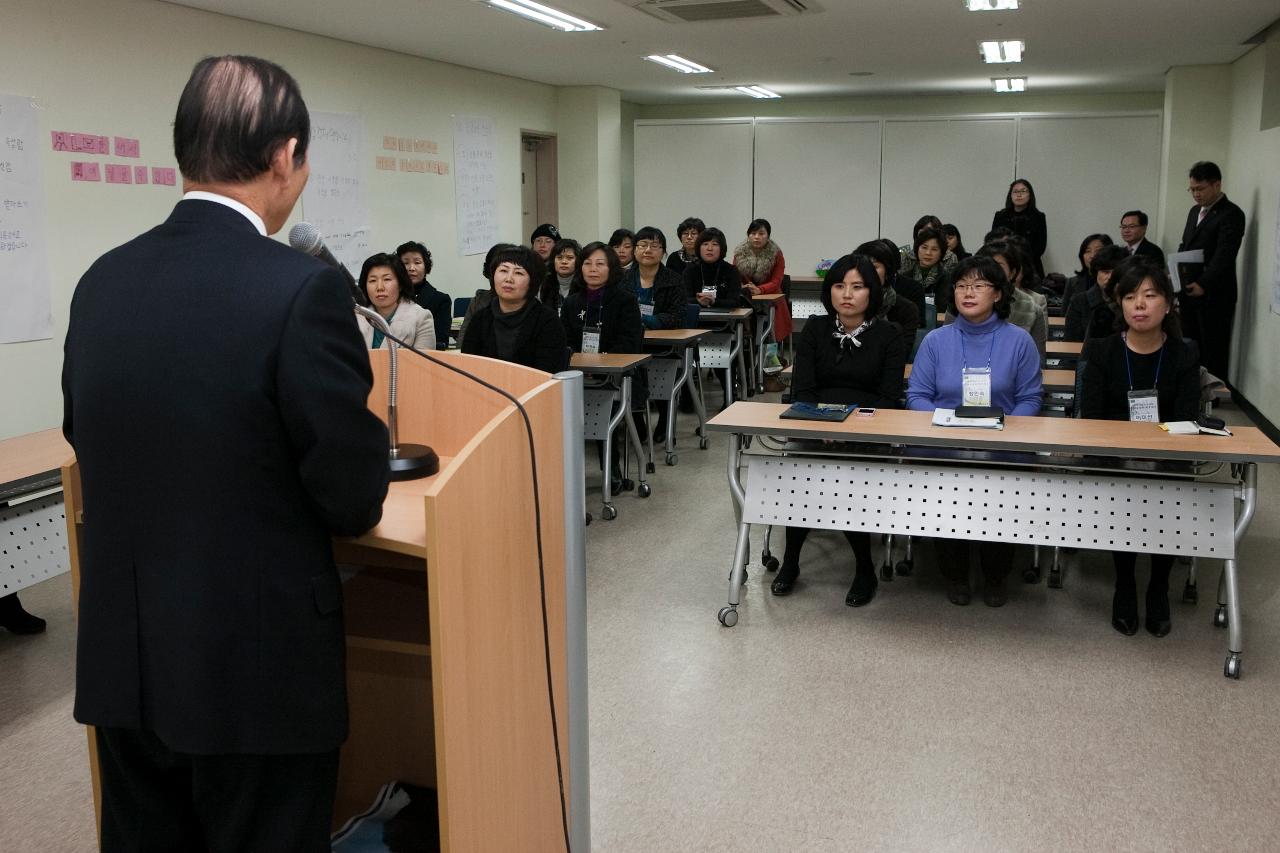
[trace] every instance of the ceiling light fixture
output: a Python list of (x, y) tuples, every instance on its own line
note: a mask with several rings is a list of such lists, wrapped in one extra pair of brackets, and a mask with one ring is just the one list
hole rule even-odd
[(532, 0), (485, 0), (490, 6), (510, 12), (565, 32), (597, 31), (602, 30), (600, 26), (536, 2)]
[(781, 98), (781, 95), (757, 85), (747, 85), (745, 86), (738, 86), (732, 87), (737, 91), (758, 99), (774, 99)]
[(1019, 8), (1019, 0), (965, 0), (965, 5), (969, 11), (990, 11), (1015, 10)]
[(666, 66), (682, 73), (691, 73), (695, 74), (706, 73), (712, 73), (713, 69), (704, 66), (675, 54), (649, 55), (643, 58), (649, 61)]
[(1010, 40), (1008, 41), (988, 41), (980, 42), (980, 50), (985, 63), (1016, 63), (1022, 61), (1025, 48), (1024, 42), (1020, 40)]
[(1024, 92), (1026, 87), (1026, 78), (1020, 77), (1014, 78), (992, 78), (995, 92), (1000, 93), (1011, 93)]

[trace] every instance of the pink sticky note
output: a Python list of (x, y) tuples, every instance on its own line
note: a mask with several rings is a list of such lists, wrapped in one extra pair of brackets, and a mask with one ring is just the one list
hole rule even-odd
[(152, 167), (151, 172), (152, 184), (167, 186), (176, 186), (176, 169), (172, 168), (158, 167)]
[(132, 138), (117, 137), (114, 137), (114, 149), (116, 157), (128, 157), (135, 158), (140, 156), (140, 143), (138, 139)]
[(68, 133), (60, 131), (51, 131), (52, 141), (52, 149), (55, 151), (65, 151), (69, 150), (68, 141)]
[(148, 176), (148, 168), (144, 166), (133, 166), (134, 183), (140, 185), (144, 185), (149, 183)]
[(92, 162), (71, 162), (72, 181), (101, 182), (100, 167), (98, 163)]
[(106, 182), (109, 184), (132, 184), (132, 170), (130, 166), (119, 164), (106, 164)]

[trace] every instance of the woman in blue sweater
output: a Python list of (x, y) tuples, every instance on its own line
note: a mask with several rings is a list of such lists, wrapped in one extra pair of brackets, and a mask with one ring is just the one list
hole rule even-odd
[[(914, 362), (907, 393), (907, 407), (914, 410), (954, 409), (962, 405), (995, 406), (1008, 415), (1036, 416), (1041, 408), (1042, 387), (1039, 351), (1028, 332), (1007, 322), (1014, 290), (1000, 266), (991, 258), (975, 256), (962, 261), (953, 272), (955, 321), (932, 331), (923, 341)], [(1006, 599), (1004, 581), (1011, 564), (1013, 546), (1009, 543), (978, 542), (978, 550), (985, 580), (984, 601), (991, 607), (1002, 606)], [(968, 548), (953, 551), (938, 550), (939, 564), (948, 582), (948, 598), (953, 604), (964, 605), (970, 602)]]

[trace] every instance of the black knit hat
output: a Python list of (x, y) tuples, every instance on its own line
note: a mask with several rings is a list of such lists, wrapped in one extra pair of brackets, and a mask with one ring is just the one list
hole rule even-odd
[(550, 223), (545, 223), (538, 226), (532, 233), (530, 237), (530, 245), (540, 237), (548, 237), (557, 242), (561, 239), (561, 235), (556, 226)]

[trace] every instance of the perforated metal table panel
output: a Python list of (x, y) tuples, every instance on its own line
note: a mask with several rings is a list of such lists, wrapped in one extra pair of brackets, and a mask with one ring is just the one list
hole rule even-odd
[(890, 464), (852, 460), (748, 456), (744, 522), (978, 540), (1234, 559), (1235, 485), (1120, 476), (1101, 478), (1075, 474), (972, 467), (953, 468), (916, 464)]
[(8, 595), (65, 572), (69, 570), (63, 497), (61, 489), (53, 493), (0, 508), (0, 595)]

